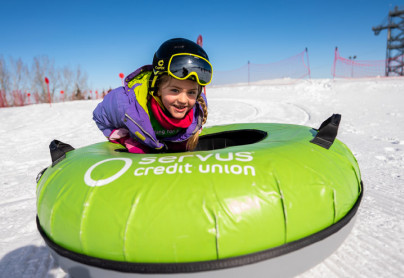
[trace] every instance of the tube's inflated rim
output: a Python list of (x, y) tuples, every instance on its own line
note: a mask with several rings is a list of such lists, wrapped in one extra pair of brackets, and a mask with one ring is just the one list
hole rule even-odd
[(270, 259), (287, 254), (310, 245), (314, 243), (322, 240), (336, 233), (350, 222), (355, 215), (359, 207), (363, 194), (363, 184), (361, 181), (361, 192), (356, 202), (352, 208), (340, 221), (316, 233), (306, 237), (277, 247), (254, 253), (225, 259), (208, 261), (180, 263), (139, 263), (115, 261), (91, 257), (68, 250), (58, 245), (49, 238), (41, 227), (38, 217), (36, 219), (37, 227), (41, 235), (49, 247), (62, 256), (86, 265), (123, 272), (136, 273), (144, 273), (153, 274), (162, 273), (166, 274), (173, 273), (185, 273), (214, 270), (222, 269), (250, 264)]

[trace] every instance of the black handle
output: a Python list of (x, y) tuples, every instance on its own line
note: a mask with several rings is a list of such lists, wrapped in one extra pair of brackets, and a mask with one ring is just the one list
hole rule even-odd
[(320, 146), (324, 148), (329, 149), (333, 143), (336, 137), (338, 132), (338, 128), (341, 120), (341, 115), (339, 114), (333, 114), (333, 115), (323, 122), (318, 130), (318, 132), (316, 136), (310, 142)]
[(66, 157), (66, 153), (75, 149), (70, 145), (57, 140), (53, 140), (50, 144), (49, 146), (52, 162), (52, 167), (62, 160)]

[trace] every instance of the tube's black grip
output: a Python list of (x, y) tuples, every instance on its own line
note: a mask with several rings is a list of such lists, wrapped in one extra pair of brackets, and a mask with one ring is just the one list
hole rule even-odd
[(310, 142), (320, 146), (324, 148), (329, 149), (333, 143), (337, 135), (339, 126), (341, 119), (341, 115), (339, 114), (333, 114), (333, 115), (323, 122), (318, 130), (317, 134)]
[(54, 166), (55, 165), (66, 157), (66, 153), (74, 149), (71, 145), (61, 142), (57, 140), (53, 140), (50, 144), (49, 146), (52, 162), (52, 166)]

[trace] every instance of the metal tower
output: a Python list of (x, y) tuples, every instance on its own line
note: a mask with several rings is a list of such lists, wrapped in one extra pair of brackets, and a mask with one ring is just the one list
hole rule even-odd
[(394, 10), (389, 12), (388, 17), (388, 21), (387, 25), (381, 25), (371, 28), (377, 36), (382, 30), (387, 29), (387, 38), (386, 61), (386, 68), (385, 75), (388, 76), (396, 76), (394, 75), (404, 76), (404, 10), (399, 10), (397, 5)]

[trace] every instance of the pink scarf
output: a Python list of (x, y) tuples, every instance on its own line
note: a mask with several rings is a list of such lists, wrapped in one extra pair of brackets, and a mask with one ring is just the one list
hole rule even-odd
[(166, 129), (171, 130), (178, 128), (187, 128), (191, 125), (193, 118), (193, 108), (189, 111), (188, 112), (183, 119), (177, 119), (167, 116), (162, 109), (155, 99), (152, 96), (151, 101), (151, 109), (155, 117), (162, 127)]

